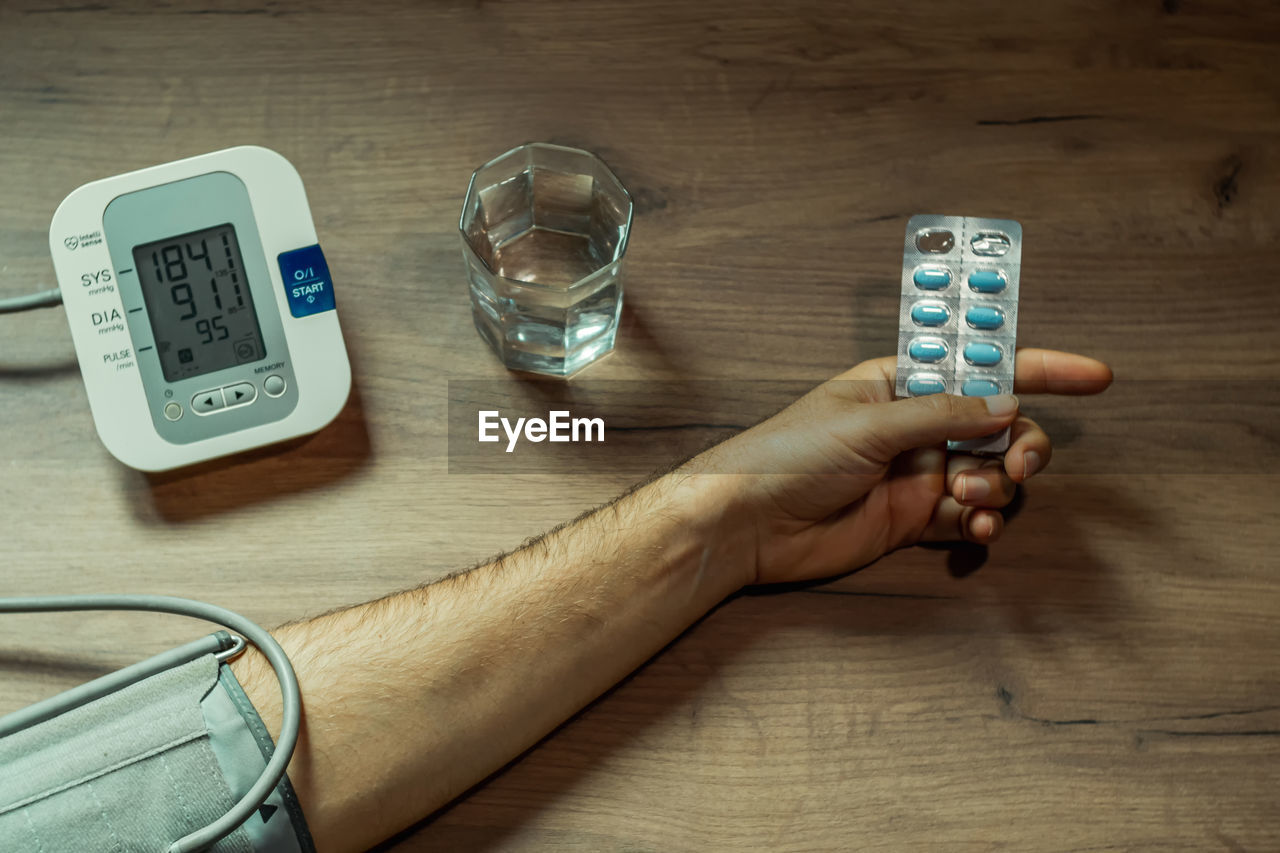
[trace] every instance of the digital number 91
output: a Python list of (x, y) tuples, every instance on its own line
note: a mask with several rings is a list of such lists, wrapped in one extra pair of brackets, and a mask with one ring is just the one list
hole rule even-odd
[[(195, 265), (198, 273), (198, 263), (203, 260), (216, 310), (221, 310), (223, 306), (207, 245), (207, 240), (201, 239), (198, 252), (193, 242), (169, 245), (151, 254), (158, 282), (169, 282), (171, 299), (176, 306), (187, 311), (177, 318), (184, 321), (196, 318), (198, 311), (191, 286), (188, 280), (190, 272), (188, 261)], [(207, 344), (217, 340), (227, 340), (230, 331), (222, 324), (221, 314), (209, 318), (196, 320), (195, 328), (203, 336), (202, 342)]]

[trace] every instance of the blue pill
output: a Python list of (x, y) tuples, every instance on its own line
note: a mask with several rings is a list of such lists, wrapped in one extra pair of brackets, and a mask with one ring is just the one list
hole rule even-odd
[(964, 358), (971, 364), (982, 366), (991, 366), (996, 365), (1001, 361), (1002, 355), (1000, 348), (995, 345), (984, 342), (969, 342), (964, 349)]
[(908, 350), (910, 357), (918, 362), (931, 363), (943, 360), (947, 354), (947, 346), (945, 342), (935, 338), (917, 338), (910, 343)]
[(987, 379), (967, 379), (962, 384), (961, 393), (965, 396), (989, 396), (999, 394), (999, 386), (995, 381)]
[(972, 291), (983, 293), (998, 293), (1004, 290), (1007, 285), (1007, 280), (1004, 274), (995, 270), (978, 270), (969, 274), (968, 283)]
[(910, 314), (912, 320), (918, 325), (934, 327), (943, 325), (950, 319), (950, 311), (945, 305), (926, 303), (919, 303), (912, 307)]
[(906, 386), (909, 393), (913, 396), (921, 396), (945, 392), (946, 388), (945, 383), (942, 378), (931, 374), (917, 374), (909, 377)]
[(927, 268), (923, 267), (915, 270), (913, 277), (914, 284), (919, 288), (927, 290), (943, 290), (951, 283), (952, 277), (951, 272), (945, 268)]
[(966, 321), (970, 327), (985, 330), (992, 330), (1000, 328), (1004, 322), (1004, 314), (1002, 310), (988, 306), (973, 306), (968, 309), (965, 316)]

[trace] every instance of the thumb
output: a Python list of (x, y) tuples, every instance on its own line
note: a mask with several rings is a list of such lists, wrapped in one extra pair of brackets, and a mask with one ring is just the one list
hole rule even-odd
[(976, 438), (991, 434), (1011, 424), (1017, 415), (1019, 402), (1015, 395), (1005, 394), (982, 397), (968, 397), (945, 394), (933, 394), (924, 396), (866, 405), (864, 413), (868, 442), (867, 451), (880, 462), (887, 463), (894, 457), (909, 450), (937, 445), (945, 441)]

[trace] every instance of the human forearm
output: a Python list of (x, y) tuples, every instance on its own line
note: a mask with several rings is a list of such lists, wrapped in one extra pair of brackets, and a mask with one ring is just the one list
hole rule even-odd
[[(1049, 461), (1050, 439), (1009, 397), (971, 398), (938, 395), (894, 401), (894, 358), (866, 361), (777, 414), (624, 499), (494, 563), (440, 583), (282, 629), (276, 633), (297, 667), (304, 700), (304, 732), (289, 771), (323, 853), (362, 849), (431, 812), (509, 760), (638, 665), (741, 584), (808, 580), (848, 571), (919, 540), (993, 542), (1004, 525), (1000, 512), (1023, 481)], [(1098, 393), (1111, 381), (1106, 364), (1072, 354), (1024, 349), (1020, 354), (1015, 388), (1024, 393)], [(235, 665), (237, 674), (270, 726), (280, 717), (276, 687), (261, 660), (252, 653)], [(946, 453), (946, 440), (986, 436), (1008, 426), (1012, 444), (1002, 461)]]
[[(297, 669), (304, 702), (304, 732), (289, 771), (321, 852), (362, 850), (433, 811), (514, 757), (624, 676), (735, 589), (748, 577), (748, 549), (728, 535), (720, 514), (730, 510), (725, 478), (678, 474), (666, 476), (511, 555), (441, 582), (275, 631)], [(280, 705), (273, 681), (260, 658), (249, 656), (236, 664), (236, 674), (272, 729), (277, 724)]]

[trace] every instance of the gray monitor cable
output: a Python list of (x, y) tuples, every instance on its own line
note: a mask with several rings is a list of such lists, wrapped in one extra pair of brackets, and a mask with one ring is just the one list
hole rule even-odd
[[(237, 829), (268, 798), (284, 776), (298, 739), (301, 711), (300, 693), (296, 675), (283, 649), (266, 630), (239, 614), (211, 604), (177, 597), (146, 595), (61, 595), (0, 599), (0, 613), (26, 613), (68, 611), (146, 611), (182, 615), (217, 624), (236, 631), (263, 653), (277, 676), (282, 694), (282, 721), (275, 750), (259, 778), (231, 809), (212, 823), (173, 842), (166, 853), (191, 853), (205, 849)], [(0, 737), (19, 731), (115, 691), (120, 687), (213, 652), (222, 663), (236, 655), (245, 642), (222, 631), (95, 680), (0, 719)]]
[(15, 297), (0, 299), (0, 314), (5, 314), (47, 307), (53, 307), (61, 304), (63, 300), (60, 289), (56, 288), (46, 291)]

